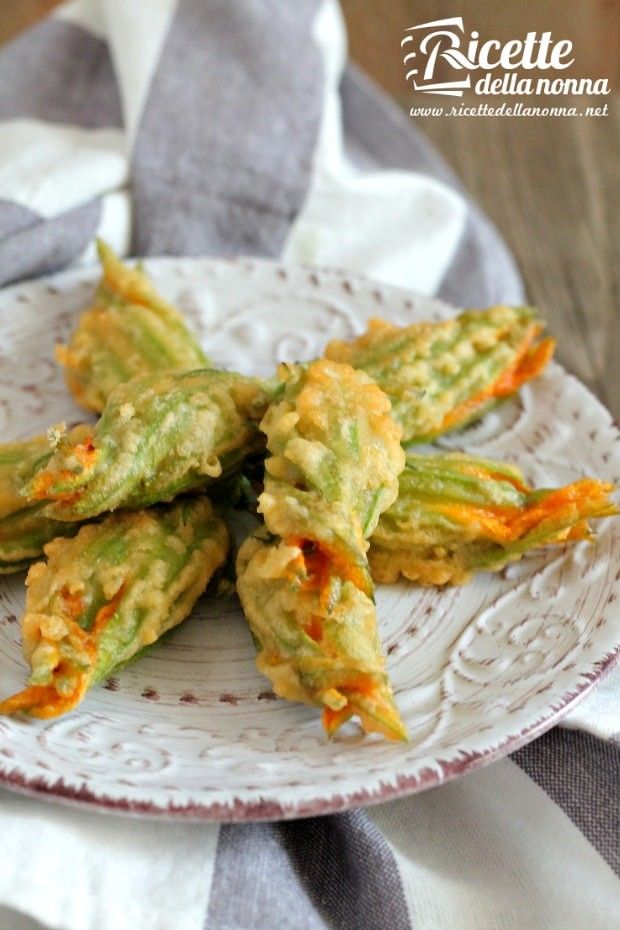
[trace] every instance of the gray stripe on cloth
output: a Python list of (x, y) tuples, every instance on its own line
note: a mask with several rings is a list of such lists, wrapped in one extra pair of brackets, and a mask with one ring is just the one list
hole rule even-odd
[(205, 930), (359, 930), (411, 930), (401, 879), (392, 853), (381, 833), (361, 810), (343, 814), (282, 823), (226, 826), (221, 829)]
[(306, 893), (285, 848), (277, 825), (268, 823), (224, 826), (220, 828), (205, 930), (299, 930), (331, 930), (319, 911)]
[(38, 213), (22, 205), (12, 201), (8, 201), (0, 199), (0, 244), (5, 239), (34, 225), (42, 219)]
[[(466, 225), (457, 250), (439, 288), (438, 296), (452, 304), (464, 307), (483, 307), (497, 303), (520, 304), (525, 300), (523, 285), (513, 258), (494, 226), (477, 206), (470, 202)], [(473, 273), (473, 269), (478, 269), (477, 273)]]
[(462, 239), (436, 295), (458, 306), (487, 306), (498, 302), (519, 303), (523, 301), (523, 289), (516, 265), (500, 234), (469, 197), (451, 169), (405, 112), (355, 67), (349, 66), (343, 78), (341, 89), (344, 127), (347, 153), (363, 169), (384, 168), (419, 172), (444, 183), (456, 190), (465, 198), (468, 206), (468, 215)]
[(80, 27), (60, 20), (46, 19), (23, 34), (0, 50), (0, 119), (30, 118), (78, 126), (82, 128), (117, 128), (122, 126), (121, 108), (117, 85), (107, 44)]
[(614, 870), (620, 876), (620, 744), (599, 739), (590, 734), (556, 727), (514, 753), (510, 756), (565, 812)]
[(399, 106), (367, 76), (354, 65), (349, 64), (343, 76), (341, 87), (342, 111), (347, 151), (354, 159), (356, 150), (370, 158), (368, 167), (417, 171), (462, 191), (462, 187), (445, 161)]
[(0, 286), (28, 277), (33, 277), (60, 269), (79, 256), (94, 236), (98, 227), (101, 213), (101, 204), (99, 199), (80, 206), (51, 219), (44, 219), (33, 211), (11, 202), (0, 201), (0, 229), (3, 233), (0, 243)]
[(339, 930), (351, 930), (362, 927), (367, 930), (412, 930), (400, 875), (392, 852), (381, 832), (372, 822), (364, 811), (357, 810), (337, 815), (281, 824), (280, 829), (292, 860), (295, 864), (308, 894), (328, 917), (330, 926)]
[(323, 74), (320, 56), (309, 31), (320, 0), (298, 0), (294, 4), (275, 0), (235, 0), (180, 0), (147, 100), (133, 154), (134, 231), (133, 250), (136, 254), (215, 254), (227, 257), (241, 253), (278, 254), (307, 193), (322, 107)]

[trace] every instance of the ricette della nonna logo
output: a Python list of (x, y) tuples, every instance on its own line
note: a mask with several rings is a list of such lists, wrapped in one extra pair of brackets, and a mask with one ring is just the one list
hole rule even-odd
[(420, 93), (461, 98), (466, 90), (478, 95), (558, 96), (563, 95), (606, 95), (610, 93), (608, 78), (574, 78), (565, 73), (575, 62), (573, 43), (567, 38), (555, 39), (551, 32), (528, 32), (522, 37), (503, 42), (494, 38), (484, 38), (478, 30), (466, 31), (462, 17), (451, 17), (410, 27), (401, 42), (407, 80), (411, 81), (415, 90)]

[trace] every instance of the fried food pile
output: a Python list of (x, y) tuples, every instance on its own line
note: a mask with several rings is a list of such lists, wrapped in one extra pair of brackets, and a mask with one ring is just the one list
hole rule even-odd
[(374, 585), (403, 579), (425, 585), (462, 584), (478, 571), (496, 570), (536, 548), (593, 538), (589, 520), (616, 513), (610, 484), (587, 478), (557, 489), (532, 489), (516, 467), (469, 456), (413, 453), (402, 445), (426, 441), (469, 424), (544, 370), (554, 346), (531, 308), (502, 306), (465, 311), (450, 321), (417, 323), (401, 328), (380, 320), (371, 321), (367, 332), (351, 342), (330, 342), (322, 360), (282, 366), (274, 378), (258, 379), (212, 368), (179, 311), (160, 297), (141, 266), (126, 267), (100, 242), (103, 275), (92, 305), (81, 317), (68, 345), (57, 350), (72, 394), (85, 409), (102, 414), (95, 425), (53, 426), (46, 436), (0, 445), (0, 574), (30, 566), (22, 627), (24, 653), (32, 671), (24, 690), (0, 703), (0, 713), (50, 717), (74, 709), (92, 687), (181, 622), (230, 558), (226, 516), (250, 478), (258, 493), (259, 527), (240, 547), (236, 560), (236, 588), (256, 643), (258, 667), (281, 697), (319, 707), (328, 736), (354, 715), (364, 730), (398, 740), (407, 738), (386, 670), (374, 600)]

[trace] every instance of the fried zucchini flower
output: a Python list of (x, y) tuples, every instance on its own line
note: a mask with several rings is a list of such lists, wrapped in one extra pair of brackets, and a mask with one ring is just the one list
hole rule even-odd
[(39, 718), (53, 717), (77, 707), (87, 690), (186, 618), (216, 570), (224, 563), (228, 549), (228, 532), (206, 497), (186, 498), (168, 507), (111, 515), (99, 523), (83, 526), (73, 540), (56, 539), (44, 548), (49, 561), (34, 564), (28, 573), (26, 610), (22, 624), (24, 653), (32, 669), (26, 689), (0, 703), (0, 714), (26, 711)]
[(239, 466), (245, 456), (263, 443), (257, 426), (271, 398), (265, 382), (226, 372), (206, 369), (190, 372), (170, 372), (139, 377), (117, 387), (109, 398), (101, 418), (86, 438), (75, 444), (62, 444), (47, 464), (37, 472), (23, 492), (32, 501), (49, 501), (45, 515), (64, 521), (84, 520), (121, 507), (134, 509), (171, 500), (178, 494), (206, 487)]
[(265, 488), (258, 501), (266, 526), (242, 545), (237, 562), (237, 589), (258, 648), (257, 664), (281, 697), (323, 707), (323, 725), (330, 735), (351, 716), (358, 715), (365, 731), (377, 731), (394, 740), (408, 737), (394, 701), (378, 636), (372, 583), (366, 557), (367, 541), (382, 512), (394, 501), (404, 460), (399, 429), (389, 415), (389, 400), (366, 375), (347, 366), (320, 359), (307, 367), (282, 365), (281, 374), (285, 382), (283, 397), (271, 405), (261, 424), (271, 456), (266, 461)]
[[(0, 444), (0, 574), (15, 572), (27, 567), (31, 561), (41, 555), (44, 544), (55, 537), (73, 535), (78, 527), (45, 516), (42, 512), (45, 505), (40, 502), (28, 503), (21, 493), (37, 470), (45, 465), (54, 453), (54, 440), (47, 436), (38, 436), (31, 439), (4, 444)], [(70, 431), (66, 438), (75, 443), (81, 442), (90, 427), (80, 426)]]
[(460, 584), (466, 582), (474, 571), (500, 569), (533, 548), (591, 538), (587, 519), (618, 513), (609, 496), (614, 486), (600, 481), (583, 479), (558, 489), (531, 490), (518, 469), (505, 464), (464, 455), (424, 456), (410, 454), (400, 478), (398, 499), (381, 517), (371, 541), (369, 557), (373, 580), (390, 584), (400, 576), (427, 585)]
[(109, 395), (116, 386), (137, 375), (168, 370), (190, 370), (209, 366), (209, 361), (186, 325), (180, 312), (160, 297), (143, 269), (124, 265), (104, 242), (98, 240), (97, 247), (103, 270), (103, 277), (95, 295), (93, 306), (82, 315), (68, 345), (59, 345), (56, 352), (58, 360), (64, 368), (68, 386), (78, 403), (90, 411), (101, 412)]
[(429, 440), (477, 419), (499, 400), (513, 394), (526, 382), (541, 373), (553, 353), (554, 341), (550, 339), (537, 340), (543, 328), (530, 307), (495, 306), (487, 310), (468, 310), (453, 319), (439, 323), (423, 322), (402, 328), (378, 319), (371, 320), (367, 333), (350, 342), (332, 341), (326, 348), (325, 357), (349, 364), (368, 373), (388, 396), (392, 404), (392, 416), (403, 427), (403, 442)]

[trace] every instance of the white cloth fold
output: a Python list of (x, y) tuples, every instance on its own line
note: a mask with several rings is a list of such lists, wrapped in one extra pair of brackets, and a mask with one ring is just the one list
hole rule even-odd
[(403, 883), (412, 926), (440, 930), (576, 930), (611, 930), (620, 923), (620, 891), (616, 877), (560, 808), (549, 802), (549, 797), (508, 758), (463, 779), (425, 794), (417, 799), (393, 802), (370, 810), (370, 816), (394, 849)]
[(306, 202), (291, 228), (282, 256), (285, 261), (340, 267), (428, 295), (435, 294), (456, 252), (465, 227), (467, 209), (463, 197), (443, 184), (423, 174), (400, 171), (361, 172), (345, 156), (339, 88), (346, 59), (346, 35), (339, 6), (334, 0), (325, 0), (315, 22), (314, 38), (322, 53), (325, 75), (323, 115), (314, 161), (313, 177)]
[[(573, 729), (582, 730), (604, 740), (615, 740), (620, 742), (620, 666), (616, 666), (599, 682), (595, 686), (590, 694), (585, 698), (568, 714), (561, 720), (562, 726)], [(620, 785), (618, 791), (620, 797)]]
[[(0, 871), (0, 902), (6, 908), (28, 916), (55, 930), (118, 930), (147, 927), (151, 930), (194, 929), (202, 928), (210, 889), (218, 832), (218, 826), (130, 819), (78, 810), (62, 805), (50, 804), (0, 791), (0, 828), (2, 832), (3, 867)], [(0, 924), (1, 930), (13, 930), (12, 923)]]

